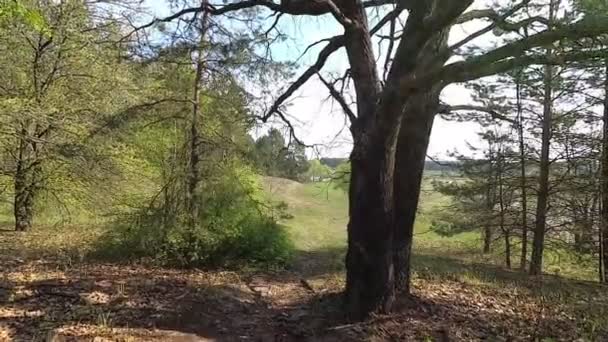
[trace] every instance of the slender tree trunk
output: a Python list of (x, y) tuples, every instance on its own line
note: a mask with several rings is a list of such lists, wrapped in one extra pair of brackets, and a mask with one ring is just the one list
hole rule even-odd
[[(193, 85), (192, 104), (192, 111), (189, 136), (190, 140), (190, 150), (188, 175), (187, 184), (187, 201), (188, 225), (192, 232), (196, 226), (199, 216), (200, 198), (198, 188), (201, 180), (200, 171), (200, 140), (199, 125), (201, 94), (201, 86), (202, 76), (205, 66), (205, 62), (204, 53), (206, 33), (208, 22), (208, 12), (204, 11), (200, 20), (199, 35), (200, 34), (198, 48), (196, 52), (195, 71), (195, 76)], [(202, 8), (206, 6), (207, 0), (202, 0), (201, 4)]]
[(525, 272), (526, 269), (527, 262), (528, 232), (528, 227), (527, 216), (528, 212), (527, 203), (527, 178), (526, 167), (526, 153), (524, 133), (524, 124), (523, 111), (521, 99), (521, 70), (517, 76), (516, 85), (517, 109), (518, 130), (519, 148), (520, 170), (520, 182), (521, 204), (522, 211), (521, 218), (521, 227), (522, 231), (521, 236), (521, 246), (520, 269)]
[(493, 238), (492, 230), (491, 226), (488, 224), (484, 227), (483, 234), (483, 254), (487, 254), (491, 253), (491, 246)]
[(501, 150), (498, 155), (497, 162), (498, 195), (499, 205), (499, 226), (504, 235), (505, 247), (505, 264), (507, 268), (511, 269), (511, 252), (510, 231), (505, 226), (505, 205), (504, 188), (503, 175), (505, 171), (504, 168), (504, 157)]
[(512, 268), (511, 259), (511, 249), (510, 232), (507, 230), (503, 231), (505, 246), (505, 263), (506, 267), (510, 269)]
[[(546, 219), (548, 203), (549, 189), (550, 147), (552, 132), (553, 110), (552, 106), (553, 86), (552, 82), (553, 78), (553, 66), (545, 66), (544, 75), (544, 103), (542, 127), (542, 135), (540, 165), (539, 188), (537, 198), (536, 219), (534, 233), (533, 246), (530, 267), (530, 275), (540, 275), (542, 271), (544, 244), (546, 228)], [(552, 52), (548, 50), (548, 56)]]
[(602, 271), (601, 281), (608, 282), (608, 201), (608, 58), (605, 62), (606, 71), (603, 122), (602, 150), (601, 169), (601, 178), (600, 182), (601, 186), (601, 214), (600, 245), (600, 267)]
[[(483, 229), (483, 253), (488, 255), (491, 251), (491, 246), (493, 238), (493, 233), (491, 223), (489, 219), (488, 221)], [(491, 213), (494, 209), (494, 200), (492, 194), (492, 189), (493, 185), (491, 180), (492, 176), (490, 173), (489, 178), (490, 180), (487, 185), (486, 190), (485, 199), (486, 203), (486, 210)]]

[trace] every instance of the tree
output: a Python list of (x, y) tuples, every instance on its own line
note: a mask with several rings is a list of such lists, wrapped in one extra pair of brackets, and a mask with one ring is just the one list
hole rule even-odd
[[(200, 11), (207, 11), (213, 16), (230, 15), (251, 15), (251, 11), (238, 11), (254, 8), (264, 8), (281, 14), (318, 16), (331, 15), (344, 29), (344, 34), (328, 39), (316, 62), (282, 93), (261, 117), (263, 121), (276, 114), (286, 121), (283, 104), (298, 88), (321, 70), (330, 55), (341, 48), (345, 47), (356, 100), (356, 110), (350, 109), (338, 91), (331, 91), (350, 119), (354, 145), (350, 158), (352, 167), (349, 195), (348, 251), (346, 261), (347, 274), (345, 294), (347, 311), (352, 318), (359, 319), (372, 312), (390, 310), (398, 291), (407, 291), (409, 283), (409, 256), (424, 159), (434, 115), (437, 111), (441, 90), (448, 84), (467, 81), (531, 64), (548, 64), (601, 56), (606, 52), (600, 49), (571, 49), (557, 55), (547, 55), (540, 50), (545, 46), (566, 38), (574, 40), (607, 32), (608, 22), (582, 19), (565, 26), (546, 26), (536, 33), (461, 61), (447, 63), (450, 56), (476, 38), (497, 28), (515, 32), (546, 21), (541, 19), (530, 19), (515, 23), (507, 19), (523, 10), (531, 1), (524, 1), (499, 12), (491, 10), (464, 12), (474, 1), (374, 1), (337, 0), (289, 1), (246, 0), (221, 5), (185, 8), (167, 17), (153, 21), (142, 28)], [(387, 24), (396, 22), (406, 10), (408, 15), (402, 32), (390, 30), (385, 75), (383, 82), (378, 72), (372, 38)], [(453, 25), (480, 18), (491, 21), (487, 27), (455, 44), (447, 47), (447, 37)], [(367, 9), (380, 7), (384, 15), (370, 28)]]
[(327, 166), (321, 163), (319, 159), (315, 159), (309, 162), (310, 165), (308, 171), (306, 172), (307, 180), (314, 182), (322, 181), (329, 177), (331, 173), (331, 169)]
[[(546, 226), (547, 210), (547, 204), (549, 193), (550, 142), (552, 134), (553, 116), (553, 97), (554, 67), (547, 64), (544, 68), (544, 75), (543, 79), (544, 87), (544, 91), (542, 127), (542, 137), (540, 163), (539, 186), (536, 209), (536, 218), (530, 267), (530, 275), (539, 275), (542, 271), (542, 264)], [(551, 0), (549, 7), (549, 25), (554, 25), (556, 13), (560, 2)], [(552, 49), (548, 48), (546, 53), (549, 58), (553, 53)]]
[(40, 32), (48, 33), (44, 17), (37, 11), (27, 7), (20, 1), (16, 0), (2, 0), (0, 3), (0, 20), (7, 19), (12, 20), (16, 19), (21, 20), (32, 28)]
[(275, 128), (271, 128), (267, 134), (257, 139), (255, 143), (255, 148), (253, 157), (253, 161), (264, 174), (271, 176), (289, 178), (287, 179), (298, 180), (300, 175), (308, 170), (309, 166), (305, 153), (305, 147), (297, 142), (286, 145), (285, 139), (280, 131)]
[(512, 143), (508, 129), (495, 122), (482, 126), (484, 130), (480, 135), (487, 147), (481, 148), (475, 148), (471, 146), (477, 152), (483, 152), (482, 157), (472, 159), (463, 155), (457, 155), (460, 172), (464, 181), (437, 181), (433, 183), (435, 189), (451, 198), (452, 205), (447, 208), (441, 208), (433, 225), (433, 229), (441, 234), (451, 235), (465, 231), (478, 230), (482, 232), (484, 254), (490, 253), (493, 243), (502, 237), (504, 242), (505, 265), (510, 268), (512, 256), (512, 238), (516, 224), (517, 214), (515, 197), (517, 188), (516, 173), (517, 162), (513, 159)]
[(343, 190), (347, 194), (350, 186), (350, 181), (349, 183), (351, 168), (349, 162), (343, 162), (337, 166), (332, 177), (332, 181), (334, 184), (335, 188)]
[[(598, 236), (599, 238), (599, 279), (603, 282), (608, 282), (608, 59), (603, 59), (603, 64), (604, 87), (602, 124), (601, 153), (601, 173), (600, 180), (601, 214), (600, 227)], [(579, 7), (586, 15), (599, 18), (605, 18), (608, 13), (608, 6), (605, 2), (596, 0), (580, 0), (576, 2)], [(604, 38), (600, 43), (606, 45)]]
[(15, 229), (20, 232), (30, 229), (34, 215), (34, 207), (37, 197), (54, 170), (62, 168), (82, 156), (73, 152), (81, 150), (79, 145), (105, 115), (123, 110), (133, 104), (135, 98), (131, 80), (127, 76), (130, 71), (129, 65), (118, 62), (111, 46), (95, 43), (114, 34), (112, 22), (100, 29), (91, 17), (90, 10), (86, 5), (76, 2), (39, 2), (33, 10), (42, 15), (49, 29), (41, 31), (14, 18), (3, 24), (0, 33), (0, 41), (2, 73), (0, 91), (3, 131), (4, 148), (10, 162), (3, 166), (4, 175), (13, 177)]

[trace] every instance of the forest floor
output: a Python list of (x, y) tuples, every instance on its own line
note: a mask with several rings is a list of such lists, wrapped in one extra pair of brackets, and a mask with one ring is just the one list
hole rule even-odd
[(445, 200), (429, 192), (423, 196), (423, 211), (417, 224), (414, 268), (413, 299), (400, 303), (394, 314), (373, 317), (365, 323), (347, 324), (340, 315), (339, 294), (344, 284), (343, 260), (345, 245), (346, 201), (343, 193), (326, 185), (306, 185), (279, 179), (267, 179), (266, 190), (276, 198), (287, 202), (293, 218), (285, 221), (298, 250), (290, 268), (274, 271), (250, 269), (230, 271), (179, 270), (154, 267), (145, 263), (111, 264), (87, 259), (88, 251), (100, 234), (97, 229), (89, 227), (40, 227), (26, 234), (12, 232), (7, 224), (0, 229), (0, 341), (247, 341), (362, 341), (608, 341), (608, 288), (585, 279), (593, 270), (574, 272), (575, 266), (561, 266), (560, 270), (565, 276), (552, 275), (530, 278), (497, 265), (500, 255), (489, 257), (477, 253), (478, 237), (471, 232), (448, 238), (438, 236), (428, 230), (431, 209)]

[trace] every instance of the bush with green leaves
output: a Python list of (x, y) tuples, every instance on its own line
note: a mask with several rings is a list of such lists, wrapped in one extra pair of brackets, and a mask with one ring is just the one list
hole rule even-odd
[(286, 230), (274, 221), (269, 212), (270, 206), (263, 201), (263, 195), (257, 176), (248, 167), (240, 166), (236, 163), (226, 163), (223, 167), (223, 171), (207, 179), (201, 190), (203, 195), (200, 216), (194, 229), (188, 225), (186, 217), (168, 203), (159, 202), (118, 217), (99, 251), (110, 252), (113, 257), (149, 258), (160, 264), (187, 267), (210, 266), (214, 267), (235, 266), (243, 264), (268, 265), (284, 265), (291, 257), (293, 246)]

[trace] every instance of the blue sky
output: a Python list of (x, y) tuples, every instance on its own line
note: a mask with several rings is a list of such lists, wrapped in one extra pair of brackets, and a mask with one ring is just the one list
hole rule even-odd
[[(347, 157), (351, 147), (349, 131), (345, 127), (345, 119), (341, 109), (328, 98), (328, 92), (321, 82), (314, 77), (291, 99), (288, 113), (296, 123), (298, 136), (308, 144), (322, 144), (316, 151), (324, 156)], [(313, 42), (339, 34), (342, 30), (331, 17), (294, 17), (285, 15), (281, 20), (278, 28), (292, 38), (272, 47), (273, 56), (280, 60), (294, 60), (300, 57), (305, 48)], [(439, 118), (434, 126), (428, 155), (444, 159), (449, 151), (458, 150), (462, 152), (468, 151), (467, 142), (478, 145), (479, 141), (476, 133), (479, 129), (476, 124), (447, 122)], [(450, 104), (470, 104), (470, 93), (462, 86), (454, 85), (447, 88), (442, 95), (443, 100)], [(348, 63), (343, 49), (331, 57), (324, 69), (324, 74), (342, 74), (348, 67)], [(148, 0), (144, 2), (154, 16), (161, 17), (171, 13), (168, 3), (163, 0)], [(453, 30), (451, 39), (456, 40), (478, 29), (481, 23), (473, 23), (465, 27), (460, 27)], [(320, 44), (317, 48), (313, 48), (298, 61), (302, 71), (315, 60), (317, 53), (324, 45)], [(257, 134), (265, 130), (263, 126)]]

